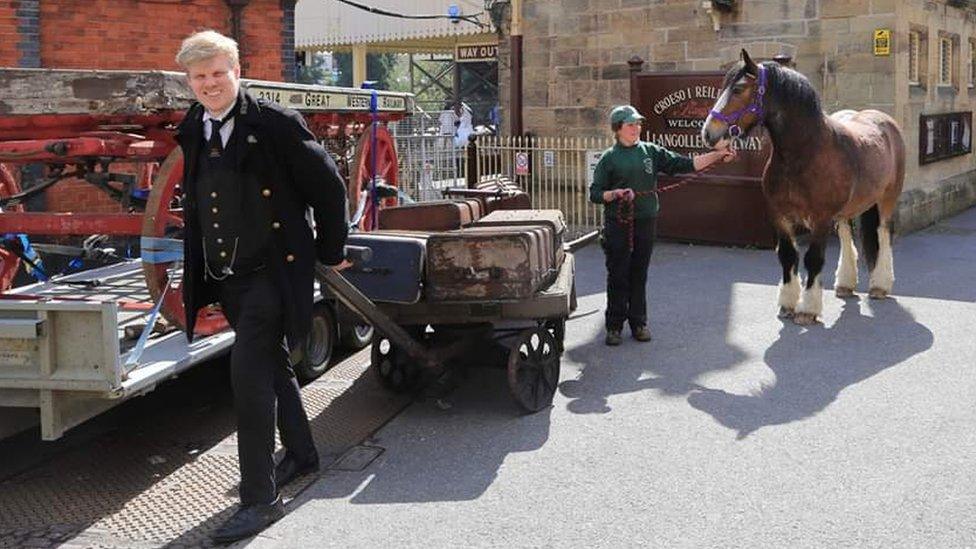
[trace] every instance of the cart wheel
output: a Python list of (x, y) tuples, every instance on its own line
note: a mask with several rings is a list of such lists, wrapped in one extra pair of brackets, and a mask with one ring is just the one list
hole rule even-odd
[[(358, 209), (361, 191), (367, 189), (374, 178), (394, 187), (398, 187), (398, 162), (394, 139), (385, 125), (376, 124), (375, 147), (371, 125), (366, 127), (359, 139), (356, 148), (356, 155), (353, 161), (348, 186), (348, 196), (350, 211), (354, 213)], [(370, 202), (366, 206), (359, 224), (360, 229), (366, 231), (372, 230), (375, 217), (379, 214), (375, 210), (374, 204)], [(380, 201), (380, 207), (388, 207), (397, 205), (397, 198), (387, 198)]]
[(535, 329), (529, 329), (522, 332), (517, 343), (510, 352), (507, 368), (507, 375), (510, 392), (518, 405), (528, 412), (536, 412), (551, 405), (559, 377), (560, 363), (559, 347), (555, 339), (548, 329), (542, 327)]
[(311, 328), (304, 345), (302, 358), (294, 368), (297, 377), (303, 382), (309, 382), (319, 377), (329, 369), (331, 359), (337, 338), (337, 326), (334, 314), (330, 306), (320, 303), (313, 309)]
[(556, 343), (559, 355), (564, 351), (564, 342), (566, 322), (566, 318), (551, 318), (544, 321), (543, 326), (553, 337)]
[[(20, 258), (14, 253), (0, 247), (0, 293), (9, 289), (12, 285), (20, 264)], [(14, 177), (5, 164), (0, 163), (0, 198), (8, 197), (19, 193), (21, 189)], [(7, 206), (7, 211), (12, 211), (16, 212), (23, 211), (23, 205), (16, 204), (11, 206)]]
[[(371, 365), (381, 385), (388, 390), (398, 393), (410, 392), (418, 387), (421, 376), (421, 367), (401, 349), (383, 334), (374, 333), (371, 352)], [(417, 329), (407, 329), (408, 333), (413, 337), (417, 337), (422, 333)]]

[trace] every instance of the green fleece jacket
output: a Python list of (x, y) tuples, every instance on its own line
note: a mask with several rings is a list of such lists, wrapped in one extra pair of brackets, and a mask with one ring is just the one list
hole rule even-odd
[(648, 192), (636, 198), (634, 213), (635, 219), (643, 219), (656, 216), (659, 209), (657, 193), (652, 191), (657, 189), (657, 173), (662, 172), (671, 175), (695, 171), (692, 159), (674, 152), (650, 142), (641, 141), (633, 146), (626, 147), (618, 143), (604, 152), (595, 169), (594, 178), (589, 190), (590, 201), (605, 205), (605, 219), (616, 219), (617, 203), (606, 204), (603, 199), (603, 192), (616, 189), (630, 188), (639, 193)]

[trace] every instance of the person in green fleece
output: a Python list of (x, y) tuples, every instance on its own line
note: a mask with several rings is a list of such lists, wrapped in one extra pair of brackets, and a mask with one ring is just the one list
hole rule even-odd
[(589, 190), (590, 201), (604, 205), (603, 246), (606, 258), (607, 278), (607, 306), (605, 317), (606, 345), (619, 345), (622, 341), (621, 332), (625, 321), (629, 324), (633, 337), (640, 342), (651, 341), (651, 333), (647, 325), (646, 280), (656, 232), (656, 218), (659, 208), (657, 193), (657, 171), (672, 175), (702, 170), (719, 161), (731, 162), (735, 157), (735, 152), (729, 149), (715, 150), (690, 158), (649, 142), (640, 141), (642, 115), (631, 105), (614, 107), (610, 115), (610, 123), (617, 143), (604, 152), (595, 169), (594, 178)]

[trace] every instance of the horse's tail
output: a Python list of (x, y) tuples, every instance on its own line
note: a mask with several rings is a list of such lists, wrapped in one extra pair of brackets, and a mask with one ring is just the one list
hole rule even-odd
[(877, 203), (860, 215), (860, 226), (862, 245), (865, 259), (870, 272), (874, 270), (877, 262), (879, 251), (879, 238), (878, 229), (881, 222), (879, 210)]

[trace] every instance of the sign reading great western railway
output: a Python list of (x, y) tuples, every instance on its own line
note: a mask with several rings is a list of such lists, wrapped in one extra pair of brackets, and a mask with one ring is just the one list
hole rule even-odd
[(497, 61), (498, 48), (497, 44), (481, 44), (465, 45), (457, 44), (455, 52), (455, 61), (458, 63), (483, 62)]
[[(661, 195), (662, 210), (659, 219), (659, 232), (662, 236), (683, 240), (755, 245), (772, 245), (771, 234), (766, 218), (764, 200), (761, 194), (761, 175), (771, 150), (765, 130), (758, 127), (747, 135), (734, 139), (731, 145), (739, 151), (739, 158), (733, 163), (719, 165), (687, 184)], [(710, 150), (701, 137), (701, 131), (710, 110), (719, 97), (724, 74), (720, 72), (680, 73), (633, 73), (632, 103), (646, 118), (643, 129), (643, 139), (683, 154), (693, 156)], [(661, 175), (659, 188), (684, 180), (688, 175), (671, 177)]]
[[(305, 86), (294, 84), (280, 84), (272, 82), (242, 80), (246, 89), (259, 99), (265, 99), (302, 112), (314, 111), (335, 112), (347, 112), (351, 111), (370, 112), (372, 91), (349, 88), (335, 88), (320, 86)], [(377, 91), (377, 110), (381, 112), (404, 112), (410, 110), (412, 98), (409, 94)]]

